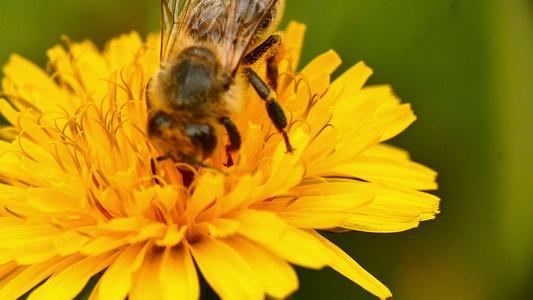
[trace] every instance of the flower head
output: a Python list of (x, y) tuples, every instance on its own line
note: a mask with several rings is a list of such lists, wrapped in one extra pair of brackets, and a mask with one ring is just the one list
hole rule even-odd
[(226, 299), (260, 299), (266, 295), (283, 299), (298, 289), (298, 281), (291, 264), (312, 268), (331, 267), (380, 298), (391, 297), (390, 291), (340, 249), (319, 234), (316, 230), (357, 230), (369, 232), (397, 232), (416, 227), (421, 221), (433, 219), (438, 210), (438, 198), (420, 191), (436, 188), (434, 171), (410, 161), (407, 152), (381, 143), (403, 131), (415, 118), (408, 104), (401, 104), (388, 86), (362, 87), (372, 71), (360, 62), (330, 84), (330, 75), (342, 62), (332, 50), (320, 56), (296, 73), (304, 30), (303, 25), (292, 23), (287, 29), (279, 63), (280, 73), (277, 97), (290, 119), (288, 134), (295, 151), (287, 154), (285, 143), (268, 117), (261, 99), (250, 89), (247, 102), (236, 122), (243, 137), (243, 144), (231, 167), (225, 167), (226, 154), (223, 146), (204, 163), (214, 168), (200, 168), (185, 172), (169, 160), (157, 162), (158, 152), (147, 142), (145, 90), (148, 81), (159, 65), (158, 38), (150, 35), (145, 44), (135, 32), (112, 40), (101, 53), (91, 42), (68, 43), (68, 51), (58, 45), (47, 52), (50, 61), (46, 72), (15, 54), (4, 68), (0, 110), (11, 125), (1, 130), (0, 153), (0, 299), (15, 299), (43, 281), (30, 295), (30, 299), (69, 299), (78, 294), (92, 276), (105, 270), (92, 293), (95, 299), (153, 298), (170, 299), (197, 299), (200, 293), (199, 272), (218, 295)]

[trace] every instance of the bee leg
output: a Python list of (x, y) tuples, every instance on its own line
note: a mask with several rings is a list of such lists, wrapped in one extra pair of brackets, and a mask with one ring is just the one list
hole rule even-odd
[(165, 154), (167, 155), (160, 156), (155, 159), (159, 162), (162, 161), (169, 159), (171, 159), (171, 156), (169, 154)]
[(152, 81), (152, 79), (150, 79), (147, 84), (146, 86), (145, 93), (145, 97), (146, 105), (148, 112), (151, 108), (151, 103), (149, 95), (150, 86)]
[(242, 142), (240, 134), (236, 126), (229, 118), (225, 117), (224, 117), (220, 119), (220, 121), (225, 127), (228, 134), (230, 145), (229, 143), (226, 147), (227, 158), (227, 162), (224, 166), (229, 167), (233, 165), (233, 160), (230, 152), (238, 150), (240, 147)]
[(150, 165), (152, 173), (152, 175), (154, 175), (154, 179), (153, 179), (155, 183), (156, 184), (160, 184), (159, 178), (155, 177), (156, 174), (157, 176), (157, 171), (155, 161), (153, 158), (150, 160)]
[(271, 91), (265, 82), (251, 69), (247, 68), (246, 70), (248, 75), (249, 80), (251, 84), (254, 88), (258, 94), (265, 102), (267, 112), (270, 118), (275, 126), (282, 135), (284, 139), (286, 146), (287, 152), (291, 152), (294, 150), (291, 145), (286, 131), (285, 130), (288, 122), (286, 117), (280, 105), (272, 95)]
[(281, 37), (275, 34), (270, 36), (263, 42), (254, 49), (245, 55), (243, 59), (243, 64), (247, 65), (251, 65), (258, 61), (260, 58), (264, 57), (265, 53), (274, 48), (274, 46), (276, 50), (281, 44)]
[(276, 53), (281, 44), (281, 37), (275, 34), (270, 36), (262, 43), (254, 49), (244, 56), (243, 63), (246, 65), (251, 65), (258, 61), (260, 58), (265, 57), (265, 54), (270, 51), (272, 53), (268, 57), (266, 61), (267, 65), (266, 74), (266, 79), (267, 83), (272, 90), (276, 91), (277, 87), (278, 71), (276, 59)]
[(273, 91), (277, 91), (278, 83), (278, 73), (279, 75), (278, 69), (278, 65), (276, 61), (276, 56), (274, 55), (267, 59), (266, 74), (267, 83)]

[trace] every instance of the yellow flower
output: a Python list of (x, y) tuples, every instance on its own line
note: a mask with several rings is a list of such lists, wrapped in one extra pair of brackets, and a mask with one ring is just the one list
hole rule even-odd
[(298, 289), (297, 275), (290, 264), (316, 269), (329, 266), (380, 298), (391, 297), (390, 291), (339, 248), (320, 235), (316, 230), (383, 232), (397, 232), (416, 227), (421, 221), (433, 219), (438, 211), (438, 198), (418, 190), (436, 189), (435, 172), (410, 160), (407, 152), (381, 143), (397, 135), (415, 120), (409, 105), (400, 103), (388, 86), (362, 87), (372, 71), (360, 62), (330, 84), (330, 75), (342, 62), (332, 50), (320, 56), (296, 73), (305, 27), (292, 22), (285, 34), (286, 44), (281, 56), (278, 98), (290, 118), (289, 137), (295, 151), (288, 154), (282, 138), (268, 118), (261, 99), (250, 89), (246, 106), (236, 122), (243, 136), (243, 145), (230, 168), (223, 167), (226, 157), (223, 147), (204, 163), (214, 167), (181, 173), (170, 160), (158, 162), (154, 169), (151, 162), (159, 155), (147, 141), (145, 129), (146, 119), (145, 86), (158, 66), (158, 36), (150, 36), (145, 44), (135, 32), (112, 40), (102, 53), (90, 42), (68, 44), (68, 51), (58, 45), (47, 52), (50, 61), (46, 72), (15, 54), (4, 68), (0, 111), (12, 125), (1, 130), (0, 155), (0, 299), (15, 299), (43, 281), (31, 294), (29, 299), (71, 299), (79, 293), (93, 275), (105, 270), (92, 292), (93, 299), (185, 299), (197, 299), (200, 292), (199, 273), (218, 295), (225, 299), (260, 299), (267, 295), (276, 298), (285, 298)]

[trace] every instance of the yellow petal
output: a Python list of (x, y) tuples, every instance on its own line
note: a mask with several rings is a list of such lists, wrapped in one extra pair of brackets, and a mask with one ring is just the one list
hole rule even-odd
[(61, 232), (56, 228), (49, 224), (43, 224), (26, 222), (21, 224), (16, 221), (18, 220), (6, 219), (2, 218), (4, 222), (2, 222), (2, 228), (0, 228), (0, 236), (2, 236), (2, 248), (23, 248), (23, 246), (29, 245), (37, 243), (42, 243), (52, 237), (56, 236)]
[[(132, 244), (146, 241), (153, 238), (158, 239), (162, 239), (169, 233), (167, 225), (163, 223), (157, 222), (154, 222), (142, 227), (139, 231), (133, 234), (128, 237), (128, 242)], [(179, 237), (179, 232), (177, 236), (174, 237)]]
[(99, 298), (103, 300), (107, 299), (111, 300), (118, 299), (125, 299), (132, 285), (132, 273), (140, 267), (148, 247), (148, 244), (134, 244), (136, 245), (131, 245), (122, 252), (106, 271), (100, 280), (101, 282), (99, 289)]
[(83, 259), (83, 256), (78, 255), (74, 255), (66, 258), (58, 257), (39, 263), (27, 266), (22, 266), (19, 268), (12, 270), (16, 276), (12, 277), (9, 276), (1, 277), (0, 282), (0, 299), (17, 299), (29, 290), (51, 275), (62, 270), (67, 267)]
[(437, 188), (436, 179), (436, 172), (420, 164), (410, 161), (408, 156), (404, 156), (405, 151), (387, 145), (381, 144), (373, 147), (364, 153), (345, 163), (331, 168), (329, 172), (343, 174), (347, 176), (355, 176), (365, 180), (403, 188), (421, 190), (432, 190)]
[(350, 184), (350, 182), (328, 182), (326, 178), (325, 180), (306, 180), (300, 185), (290, 190), (300, 196), (292, 201), (283, 211), (320, 211), (325, 213), (338, 211), (351, 212), (371, 203), (373, 199), (374, 193), (360, 190), (357, 186)]
[(87, 257), (76, 263), (67, 267), (54, 275), (29, 295), (28, 300), (41, 299), (63, 299), (67, 300), (72, 299), (81, 291), (91, 277), (107, 267), (115, 258), (116, 251), (111, 251), (105, 254), (93, 257)]
[[(0, 167), (3, 171), (3, 175), (13, 180), (18, 179), (31, 186), (40, 187), (48, 187), (52, 185), (67, 182), (69, 182), (69, 175), (64, 173), (60, 168), (56, 168), (57, 164), (49, 166), (38, 163), (26, 157), (19, 157), (15, 158), (7, 153), (7, 155), (0, 156)], [(13, 142), (18, 144), (18, 141)], [(37, 150), (42, 153), (42, 150)], [(53, 159), (52, 156), (49, 157)]]
[(240, 152), (241, 159), (240, 164), (243, 168), (247, 168), (251, 169), (255, 168), (256, 163), (260, 155), (263, 145), (263, 137), (261, 131), (261, 126), (253, 124), (252, 122), (248, 122), (242, 125), (248, 127), (246, 138), (244, 138), (243, 143), (244, 143)]
[[(175, 188), (171, 186), (167, 186), (163, 187), (162, 187), (157, 186), (149, 190), (151, 191), (155, 191), (157, 198), (161, 203), (161, 204), (167, 213), (168, 212), (172, 211), (176, 204), (176, 202), (180, 200), (180, 197), (178, 192)], [(151, 199), (147, 197), (147, 201)], [(149, 203), (149, 201), (146, 202)]]
[[(309, 74), (310, 76), (306, 77), (307, 80), (306, 83), (311, 90), (312, 94), (315, 94), (321, 96), (329, 89), (330, 85), (330, 75), (329, 71), (335, 70), (332, 68), (329, 69), (321, 70), (321, 73)], [(329, 105), (330, 104), (324, 101), (320, 100), (318, 103), (325, 103)], [(313, 107), (313, 110), (319, 110), (321, 109)]]
[[(100, 288), (101, 280), (98, 280), (92, 290), (90, 296), (89, 294), (88, 300), (100, 300), (99, 293), (100, 295)], [(116, 299), (119, 300), (123, 300), (121, 299)]]
[(351, 215), (348, 213), (339, 212), (325, 213), (316, 213), (286, 212), (278, 213), (282, 219), (292, 226), (300, 228), (312, 228), (325, 230), (341, 226), (346, 219), (350, 218)]
[(198, 240), (190, 245), (191, 252), (202, 274), (208, 283), (222, 299), (263, 299), (264, 291), (259, 280), (258, 281), (257, 275), (239, 253), (234, 250), (222, 241), (214, 239), (208, 236), (203, 236)]
[(331, 106), (323, 102), (319, 102), (313, 105), (313, 109), (309, 113), (307, 117), (306, 122), (311, 128), (311, 130), (307, 129), (309, 135), (313, 137), (320, 133), (324, 127), (328, 125), (334, 113)]
[(179, 229), (177, 224), (174, 224), (170, 226), (167, 226), (167, 230), (165, 236), (161, 239), (157, 239), (156, 241), (156, 245), (159, 246), (169, 246), (169, 247), (177, 245), (181, 242), (188, 227), (189, 226), (183, 226)]
[(123, 34), (117, 38), (111, 40), (106, 46), (104, 54), (105, 58), (111, 63), (110, 68), (114, 70), (119, 70), (123, 68), (128, 64), (135, 60), (136, 57), (139, 53), (138, 49), (139, 49), (143, 46), (143, 42), (137, 32), (132, 32), (128, 34)]
[(14, 82), (24, 99), (31, 101), (30, 104), (40, 111), (50, 111), (58, 108), (53, 101), (48, 101), (59, 93), (53, 81), (41, 68), (19, 55), (13, 54), (10, 57), (9, 63), (5, 65), (3, 69), (5, 76)]
[[(57, 188), (29, 188), (28, 203), (37, 209), (46, 212), (70, 211), (82, 209), (82, 202), (78, 199), (72, 198), (63, 194), (59, 193)], [(82, 199), (85, 197), (79, 197)]]
[(18, 119), (20, 115), (20, 113), (10, 104), (4, 99), (0, 98), (0, 112), (3, 117), (6, 118), (7, 121), (14, 126), (18, 126)]
[(164, 299), (161, 292), (160, 271), (163, 256), (162, 251), (154, 249), (146, 254), (142, 264), (133, 274), (133, 279), (128, 298), (132, 300), (142, 300), (147, 299), (160, 300)]
[(75, 61), (74, 75), (76, 78), (83, 86), (85, 90), (81, 95), (87, 93), (91, 95), (91, 98), (96, 100), (97, 105), (102, 105), (104, 112), (109, 108), (109, 102), (102, 100), (106, 99), (106, 95), (108, 92), (108, 83), (101, 79), (109, 78), (111, 73), (107, 62), (101, 55), (99, 49), (90, 41), (86, 40), (79, 44), (74, 44), (70, 47), (71, 61)]
[(13, 262), (15, 262), (17, 253), (16, 252), (15, 250), (9, 249), (0, 249), (0, 265), (7, 264)]
[(64, 256), (68, 255), (73, 254), (80, 251), (85, 244), (89, 239), (87, 236), (75, 231), (68, 231), (63, 233), (54, 239), (54, 245), (60, 255)]
[(379, 130), (383, 132), (381, 141), (387, 140), (397, 135), (403, 131), (412, 123), (416, 120), (416, 118), (411, 109), (410, 104), (400, 104), (400, 100), (393, 94), (390, 86), (382, 85), (380, 86), (372, 86), (363, 88), (359, 93), (359, 97), (377, 99), (381, 102), (379, 108), (376, 112), (374, 117), (368, 125), (368, 130)]
[(322, 73), (331, 74), (341, 65), (342, 61), (337, 53), (333, 50), (329, 50), (329, 51), (325, 53), (320, 55), (312, 60), (307, 66), (302, 69), (301, 73), (305, 76), (310, 78)]
[[(284, 193), (292, 186), (296, 185), (301, 179), (304, 174), (304, 167), (301, 165), (300, 158), (309, 140), (309, 136), (301, 130), (297, 130), (291, 137), (290, 141), (295, 149), (292, 153), (287, 153), (285, 143), (279, 143), (273, 156), (271, 167), (271, 173), (268, 177), (267, 181), (260, 189), (256, 189), (256, 194), (252, 196), (255, 199), (267, 199), (273, 196)], [(287, 172), (287, 170), (291, 170), (291, 172)]]
[(274, 213), (250, 210), (235, 213), (231, 217), (241, 222), (240, 233), (249, 239), (258, 243), (275, 254), (294, 264), (309, 268), (319, 269), (327, 265), (330, 261), (328, 254), (323, 252), (323, 246), (307, 233), (288, 225)]
[(325, 157), (333, 155), (337, 151), (336, 148), (340, 138), (339, 136), (339, 132), (332, 127), (331, 126), (327, 126), (314, 138), (306, 150), (302, 157), (305, 162), (308, 169), (309, 174), (313, 174), (318, 171), (315, 167), (317, 162), (318, 162)]
[(213, 237), (219, 238), (223, 238), (229, 236), (234, 235), (240, 225), (238, 221), (227, 219), (217, 218), (207, 222), (199, 223), (197, 226), (197, 230), (202, 233), (207, 234)]
[(216, 216), (220, 216), (232, 211), (246, 208), (253, 203), (256, 199), (251, 196), (260, 183), (262, 177), (260, 173), (256, 173), (250, 176), (246, 174), (240, 178), (236, 186), (232, 190), (229, 194), (220, 199), (216, 207), (218, 210)]
[(161, 290), (162, 298), (167, 299), (175, 299), (194, 300), (199, 298), (200, 291), (198, 277), (190, 252), (184, 247), (167, 247), (164, 252), (159, 275), (161, 278)]
[(275, 255), (267, 251), (261, 246), (254, 243), (240, 236), (235, 236), (224, 241), (241, 255), (253, 269), (257, 275), (267, 294), (277, 299), (284, 299), (294, 292), (298, 289), (298, 279), (295, 271), (286, 261)]
[(31, 264), (41, 262), (57, 255), (58, 253), (53, 244), (54, 244), (53, 239), (61, 232), (56, 228), (49, 224), (32, 224), (28, 222), (20, 226), (16, 223), (8, 224), (9, 218), (0, 229), (0, 234), (2, 237), (2, 248), (17, 250), (13, 252), (16, 256), (16, 261), (21, 264)]
[(58, 252), (53, 246), (51, 241), (47, 241), (46, 245), (28, 246), (24, 247), (26, 248), (21, 249), (16, 252), (16, 262), (20, 264), (33, 264), (37, 263), (42, 262), (56, 256)]
[(390, 290), (364, 269), (341, 249), (329, 241), (313, 230), (307, 231), (325, 245), (335, 259), (333, 261), (330, 265), (332, 268), (341, 274), (359, 285), (371, 293), (382, 299), (392, 297)]
[(14, 261), (6, 261), (8, 262), (4, 262), (0, 263), (0, 295), (2, 292), (4, 287), (10, 282), (14, 279), (26, 269), (30, 266), (23, 266), (19, 265)]
[(344, 108), (339, 103), (335, 107), (335, 112), (330, 122), (343, 134), (343, 142), (352, 142), (351, 140), (364, 133), (368, 133), (368, 124), (374, 116), (380, 105), (380, 100), (378, 99), (367, 97), (359, 97), (359, 91), (353, 96), (354, 100), (353, 104), (348, 102)]
[(429, 194), (412, 190), (400, 189), (369, 183), (353, 183), (358, 185), (360, 189), (370, 191), (375, 193), (375, 197), (372, 203), (357, 210), (349, 219), (345, 220), (341, 226), (348, 229), (370, 232), (397, 232), (407, 230), (418, 226), (421, 221), (430, 220), (434, 218), (439, 212), (439, 198)]
[[(307, 228), (326, 229), (336, 227), (346, 219), (350, 217), (352, 212), (355, 212), (363, 206), (370, 204), (374, 197), (374, 193), (369, 191), (361, 191), (358, 187), (347, 182), (326, 182), (318, 180), (307, 180), (300, 186), (293, 188), (291, 192), (297, 194), (298, 198), (290, 197), (281, 199), (286, 199), (287, 203), (278, 209), (270, 206), (270, 210), (277, 210), (280, 217), (290, 225), (300, 228)], [(277, 198), (272, 201), (264, 202), (262, 208), (266, 209), (269, 204), (279, 201)]]
[(190, 200), (187, 209), (187, 213), (191, 219), (195, 219), (201, 212), (214, 202), (216, 198), (222, 196), (224, 189), (224, 176), (220, 174), (207, 173), (198, 178), (198, 183)]
[(119, 248), (124, 245), (128, 244), (127, 235), (117, 235), (113, 236), (108, 236), (98, 237), (86, 243), (80, 252), (87, 255), (96, 255), (101, 254), (108, 251), (112, 249)]
[(296, 72), (299, 63), (306, 27), (304, 24), (292, 21), (288, 25), (285, 35), (285, 41), (284, 39), (287, 54), (291, 63), (292, 68), (292, 72)]
[(15, 140), (20, 131), (15, 128), (16, 127), (5, 125), (0, 125), (0, 139), (6, 141), (11, 141)]
[(146, 226), (151, 222), (145, 219), (140, 218), (136, 217), (128, 217), (126, 218), (115, 218), (106, 223), (99, 226), (99, 230), (113, 232), (133, 232), (137, 231)]
[(26, 188), (16, 187), (11, 185), (5, 184), (0, 183), (0, 203), (2, 203), (4, 207), (8, 207), (11, 205), (16, 205), (25, 206), (26, 199), (28, 192)]
[[(373, 99), (366, 99), (359, 104), (348, 109), (342, 110), (340, 113), (336, 110), (331, 123), (338, 136), (337, 140), (331, 141), (328, 143), (335, 148), (334, 151), (325, 152), (326, 156), (320, 156), (316, 159), (308, 162), (308, 170), (309, 176), (318, 175), (322, 175), (330, 169), (340, 163), (345, 161), (351, 157), (355, 156), (372, 147), (381, 139), (381, 131), (377, 130), (367, 130), (368, 123), (372, 120), (375, 112), (379, 106), (378, 102)], [(326, 147), (321, 144), (313, 142), (312, 146), (317, 148)]]
[(357, 101), (358, 99), (354, 97), (358, 94), (365, 83), (372, 74), (373, 70), (366, 66), (364, 62), (360, 62), (355, 65), (351, 67), (334, 81), (331, 85), (332, 89), (336, 89), (340, 88), (343, 90), (343, 94), (336, 103), (336, 109), (342, 112), (342, 109), (337, 109), (338, 108), (354, 106), (358, 105)]

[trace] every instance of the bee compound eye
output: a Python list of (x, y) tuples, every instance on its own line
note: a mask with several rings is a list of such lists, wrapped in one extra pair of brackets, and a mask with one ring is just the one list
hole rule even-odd
[(186, 134), (192, 139), (193, 143), (201, 147), (202, 153), (203, 158), (209, 157), (213, 152), (216, 147), (217, 143), (217, 138), (215, 129), (211, 126), (206, 124), (186, 124)]

